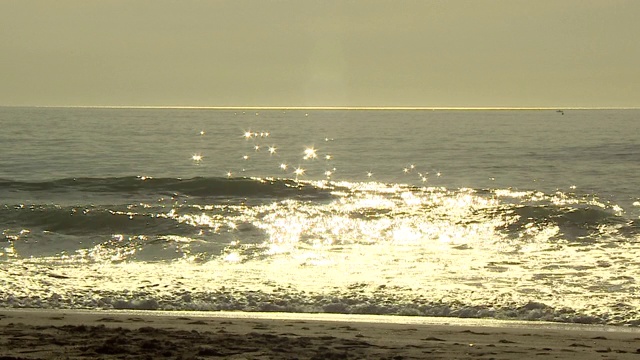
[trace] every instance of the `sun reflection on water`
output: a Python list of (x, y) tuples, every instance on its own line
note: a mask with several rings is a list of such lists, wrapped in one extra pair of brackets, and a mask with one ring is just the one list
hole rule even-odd
[[(141, 204), (108, 211), (109, 216), (130, 222), (164, 220), (157, 233), (146, 233), (146, 226), (126, 233), (114, 226), (107, 240), (90, 244), (86, 248), (37, 261), (64, 264), (57, 270), (96, 293), (95, 303), (136, 286), (159, 299), (168, 299), (177, 294), (193, 309), (214, 301), (211, 293), (231, 284), (247, 293), (286, 287), (317, 296), (324, 295), (347, 302), (379, 306), (386, 301), (404, 304), (420, 315), (419, 304), (464, 302), (464, 307), (476, 306), (490, 312), (512, 303), (516, 309), (534, 298), (558, 308), (580, 309), (585, 315), (599, 311), (592, 304), (598, 293), (607, 293), (607, 301), (625, 304), (619, 308), (639, 308), (634, 283), (640, 263), (635, 257), (640, 241), (638, 234), (620, 236), (621, 232), (635, 229), (617, 218), (625, 211), (617, 205), (563, 191), (552, 193), (506, 189), (449, 189), (432, 185), (442, 173), (429, 167), (412, 163), (394, 170), (415, 184), (388, 183), (377, 181), (380, 169), (358, 174), (367, 181), (332, 181), (339, 160), (312, 147), (289, 149), (276, 147), (269, 131), (246, 131), (237, 140), (245, 145), (241, 153), (233, 153), (239, 164), (216, 170), (228, 177), (224, 186), (236, 186), (234, 174), (250, 173), (254, 163), (264, 162), (289, 179), (246, 177), (252, 183), (295, 191), (283, 195), (276, 190), (254, 198), (242, 192), (234, 196), (210, 196), (168, 195), (156, 204)], [(7, 243), (1, 256), (18, 258), (19, 248), (31, 235), (28, 229), (23, 232), (2, 231)], [(32, 273), (25, 288), (9, 284), (26, 295), (51, 292), (49, 277)], [(74, 209), (74, 216), (93, 215), (93, 211)], [(30, 270), (35, 259), (25, 259), (20, 265)], [(193, 153), (191, 161), (201, 162), (205, 154)], [(149, 291), (147, 282), (158, 285)], [(296, 155), (287, 158), (287, 149)], [(73, 292), (62, 283), (58, 287)]]

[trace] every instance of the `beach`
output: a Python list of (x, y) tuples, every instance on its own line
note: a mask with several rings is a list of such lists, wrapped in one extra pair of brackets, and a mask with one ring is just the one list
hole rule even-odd
[(324, 314), (300, 314), (212, 312), (97, 311), (24, 309), (0, 309), (0, 359), (198, 359), (218, 358), (243, 359), (522, 359), (538, 357), (552, 359), (636, 359), (640, 356), (640, 331), (634, 328), (544, 323), (538, 322), (506, 322), (463, 319), (398, 317), (352, 316)]

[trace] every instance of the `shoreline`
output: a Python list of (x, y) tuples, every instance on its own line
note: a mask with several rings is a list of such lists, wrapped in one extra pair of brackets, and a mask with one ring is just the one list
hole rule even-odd
[(0, 108), (24, 108), (79, 109), (153, 109), (190, 110), (224, 110), (253, 111), (257, 110), (266, 111), (272, 110), (281, 111), (322, 111), (326, 110), (333, 111), (417, 111), (537, 111), (560, 110), (639, 110), (640, 107), (628, 106), (616, 106), (612, 107), (600, 106), (497, 106), (378, 106), (299, 106), (295, 105), (289, 106), (282, 105), (278, 106), (225, 106), (171, 105), (0, 105)]
[(428, 358), (451, 359), (461, 358), (496, 359), (528, 358), (539, 356), (561, 359), (640, 358), (640, 328), (539, 322), (505, 321), (486, 319), (434, 318), (329, 314), (214, 312), (120, 310), (16, 309), (0, 309), (0, 356), (4, 359), (51, 359), (63, 357), (78, 359), (103, 358), (152, 359), (159, 358), (182, 359), (198, 359), (217, 358), (250, 359), (414, 359)]

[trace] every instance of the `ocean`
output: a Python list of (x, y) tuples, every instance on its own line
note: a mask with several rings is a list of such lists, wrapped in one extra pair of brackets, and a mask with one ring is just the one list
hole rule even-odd
[(0, 107), (0, 307), (14, 308), (274, 311), (502, 319), (640, 326), (640, 190), (640, 110), (423, 110), (76, 108)]

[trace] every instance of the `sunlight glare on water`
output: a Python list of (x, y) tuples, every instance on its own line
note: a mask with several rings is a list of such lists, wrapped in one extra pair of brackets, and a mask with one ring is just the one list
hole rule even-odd
[[(556, 239), (560, 234), (559, 226), (533, 223), (514, 213), (522, 205), (506, 206), (502, 198), (527, 198), (532, 202), (557, 203), (559, 195), (546, 196), (536, 193), (501, 190), (482, 196), (469, 189), (454, 192), (439, 188), (426, 188), (370, 183), (343, 183), (339, 186), (341, 197), (321, 204), (290, 200), (278, 201), (250, 208), (237, 207), (238, 214), (233, 224), (224, 224), (215, 207), (201, 207), (198, 214), (190, 217), (171, 210), (166, 216), (193, 226), (209, 228), (216, 233), (223, 231), (231, 234), (253, 227), (265, 233), (262, 241), (248, 243), (241, 237), (227, 245), (219, 257), (204, 259), (192, 256), (197, 239), (186, 237), (167, 238), (183, 255), (181, 261), (173, 261), (161, 267), (148, 263), (123, 261), (135, 256), (139, 247), (121, 234), (114, 235), (110, 246), (101, 243), (89, 251), (66, 257), (56, 271), (78, 281), (87, 281), (82, 287), (92, 288), (99, 293), (119, 292), (130, 286), (144, 288), (146, 283), (159, 284), (152, 289), (166, 289), (153, 296), (158, 299), (171, 298), (170, 293), (184, 291), (195, 283), (200, 285), (189, 297), (206, 297), (233, 283), (233, 294), (255, 291), (270, 293), (280, 288), (303, 289), (309, 294), (330, 294), (337, 299), (388, 296), (405, 305), (430, 299), (444, 299), (463, 296), (472, 305), (492, 304), (508, 298), (515, 303), (522, 302), (531, 292), (556, 306), (590, 311), (590, 300), (582, 296), (585, 280), (571, 281), (573, 277), (590, 277), (591, 291), (597, 293), (597, 286), (611, 276), (611, 266), (623, 269), (627, 261), (635, 261), (630, 250), (635, 244), (588, 249), (567, 239)], [(33, 285), (25, 288), (31, 297), (41, 292), (35, 276)], [(516, 237), (503, 229), (525, 222)], [(52, 260), (25, 260), (22, 265), (29, 268), (40, 261)], [(190, 307), (207, 306), (207, 301), (192, 301)], [(606, 286), (624, 286), (625, 281), (613, 280)], [(626, 298), (619, 301), (636, 305), (637, 300)], [(503, 216), (491, 215), (502, 208)], [(233, 306), (247, 306), (241, 300)], [(141, 244), (150, 239), (138, 238)], [(607, 271), (597, 271), (598, 265)], [(392, 288), (394, 293), (384, 293)]]
[[(3, 220), (2, 272), (0, 286), (6, 295), (0, 302), (5, 306), (205, 310), (294, 311), (507, 318), (640, 325), (636, 279), (640, 277), (637, 197), (628, 183), (612, 197), (589, 175), (614, 162), (603, 154), (597, 165), (594, 154), (607, 153), (578, 143), (555, 151), (550, 142), (563, 132), (545, 127), (566, 126), (537, 113), (527, 115), (546, 125), (522, 130), (532, 122), (528, 119), (509, 133), (513, 119), (499, 112), (487, 115), (411, 113), (397, 115), (401, 126), (387, 119), (394, 114), (377, 112), (348, 114), (359, 119), (350, 126), (341, 112), (297, 114), (310, 122), (296, 127), (268, 111), (245, 115), (255, 120), (240, 122), (241, 113), (222, 112), (223, 121), (209, 120), (210, 113), (197, 113), (192, 128), (175, 127), (165, 139), (130, 139), (85, 156), (118, 156), (115, 167), (103, 158), (92, 159), (92, 167), (78, 158), (55, 178), (0, 179), (5, 202), (0, 209)], [(40, 150), (24, 161), (38, 163), (23, 176), (35, 176), (51, 162), (57, 170), (70, 156), (63, 147), (61, 155), (49, 160), (50, 150)], [(590, 161), (570, 178), (560, 171), (581, 161)], [(480, 141), (474, 134), (488, 127), (501, 133)], [(126, 122), (113, 128), (132, 134), (137, 129)], [(613, 154), (626, 154), (633, 147), (614, 145)], [(149, 120), (148, 128), (159, 132), (163, 125)], [(616, 165), (629, 172), (634, 163), (629, 161)], [(117, 118), (91, 124), (97, 127)], [(164, 116), (153, 112), (148, 119)]]

